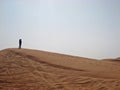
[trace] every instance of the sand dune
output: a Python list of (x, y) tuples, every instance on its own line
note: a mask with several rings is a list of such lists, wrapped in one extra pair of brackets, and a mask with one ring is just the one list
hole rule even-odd
[(120, 62), (118, 58), (117, 59), (99, 60), (92, 59), (80, 57), (71, 56), (67, 55), (54, 53), (42, 51), (26, 49), (6, 49), (1, 51), (0, 52), (0, 90), (120, 90)]

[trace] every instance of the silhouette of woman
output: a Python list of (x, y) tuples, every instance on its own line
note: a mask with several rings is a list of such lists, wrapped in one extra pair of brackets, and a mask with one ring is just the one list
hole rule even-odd
[(19, 39), (19, 49), (21, 49), (22, 43), (22, 39)]

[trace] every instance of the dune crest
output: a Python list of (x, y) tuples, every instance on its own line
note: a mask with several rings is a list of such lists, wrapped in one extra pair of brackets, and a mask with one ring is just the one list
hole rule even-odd
[(113, 61), (101, 60), (101, 61), (93, 59), (72, 56), (54, 53), (36, 50), (26, 49), (6, 49), (1, 51), (0, 52), (0, 90), (120, 90), (120, 64)]

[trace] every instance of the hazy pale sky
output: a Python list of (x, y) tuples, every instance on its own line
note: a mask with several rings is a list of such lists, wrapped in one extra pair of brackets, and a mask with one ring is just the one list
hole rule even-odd
[(73, 55), (84, 57), (93, 58), (113, 58), (120, 57), (120, 4), (120, 0), (0, 0), (0, 49), (18, 47), (18, 39), (21, 38), (23, 39), (23, 47), (25, 48), (29, 48), (42, 50), (55, 52)]

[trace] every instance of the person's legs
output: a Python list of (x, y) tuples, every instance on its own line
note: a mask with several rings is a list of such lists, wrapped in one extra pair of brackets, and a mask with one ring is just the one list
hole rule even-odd
[(19, 43), (19, 49), (21, 49), (21, 43)]
[(22, 43), (22, 39), (19, 39), (19, 49), (21, 49)]
[(21, 43), (20, 45), (20, 50), (21, 48)]

